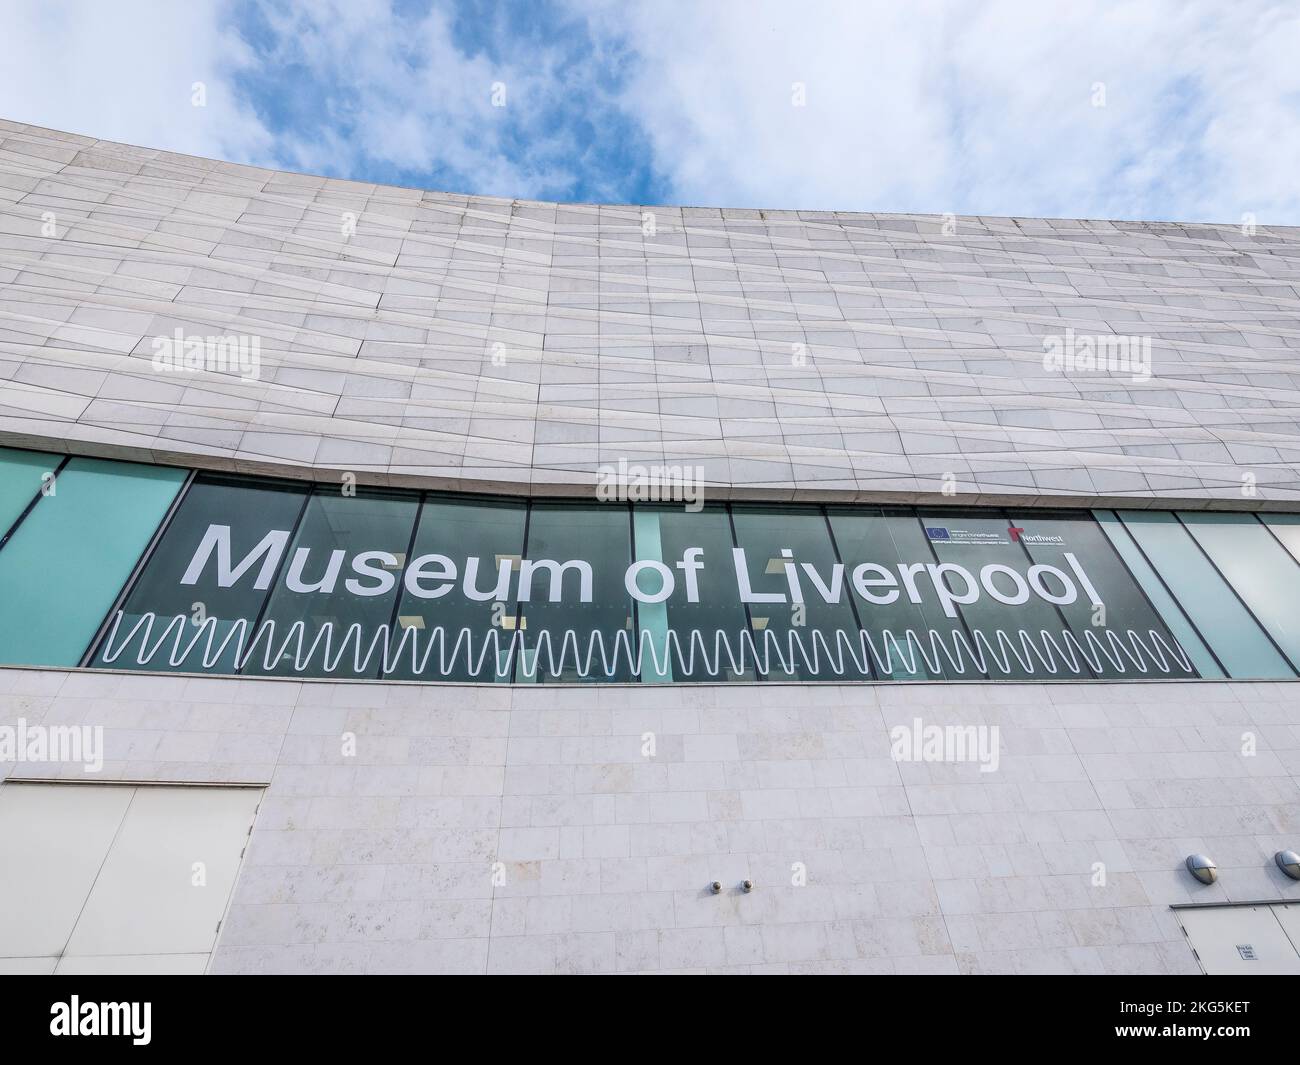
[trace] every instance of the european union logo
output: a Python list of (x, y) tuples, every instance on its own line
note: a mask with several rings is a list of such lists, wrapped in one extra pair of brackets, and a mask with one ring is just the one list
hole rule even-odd
[(949, 531), (943, 527), (927, 527), (925, 530), (928, 539), (932, 541), (941, 540), (949, 540), (950, 536)]

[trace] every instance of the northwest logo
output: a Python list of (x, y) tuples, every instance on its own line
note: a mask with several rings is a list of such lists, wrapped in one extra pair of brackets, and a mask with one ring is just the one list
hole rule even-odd
[(1023, 527), (1010, 527), (1009, 532), (1012, 542), (1018, 542), (1026, 544), (1065, 544), (1063, 536), (1055, 535), (1030, 534)]

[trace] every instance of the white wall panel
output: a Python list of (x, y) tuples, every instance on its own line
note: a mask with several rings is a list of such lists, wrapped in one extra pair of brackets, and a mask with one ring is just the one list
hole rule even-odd
[(1270, 905), (1191, 908), (1176, 911), (1205, 972), (1210, 975), (1300, 975), (1300, 957)]
[[(203, 972), (233, 887), (262, 790), (254, 788), (180, 787), (10, 783), (0, 787), (0, 967), (0, 972), (114, 973), (137, 972), (195, 973)], [(196, 863), (202, 863), (202, 884), (197, 884)]]
[(54, 957), (32, 957), (30, 958), (0, 958), (0, 975), (47, 975), (54, 974), (58, 959)]
[[(138, 788), (116, 841), (97, 880), (66, 950), (69, 955), (98, 955), (206, 953), (211, 950), (237, 871), (260, 795), (257, 789), (173, 788)], [(194, 884), (196, 862), (204, 864), (206, 883), (201, 887)]]
[(56, 956), (64, 950), (131, 800), (134, 788), (86, 785), (64, 786), (5, 784), (0, 791), (0, 957)]

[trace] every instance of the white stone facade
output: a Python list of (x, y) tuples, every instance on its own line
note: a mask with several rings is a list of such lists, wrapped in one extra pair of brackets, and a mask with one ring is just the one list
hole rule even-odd
[[(1300, 509), (1300, 368), (1300, 229), (978, 217), (911, 216), (535, 203), (434, 193), (269, 171), (0, 122), (0, 443), (192, 465), (439, 487), (591, 495), (603, 465), (699, 465), (714, 497), (783, 498)], [(188, 334), (259, 338), (261, 376), (198, 381), (152, 371), (153, 342), (179, 328)], [(1133, 338), (1151, 342), (1151, 376), (1045, 369), (1053, 337)]]
[[(1204, 682), (836, 685), (751, 684), (667, 687), (512, 687), (265, 680), (0, 669), (0, 722), (105, 725), (107, 779), (267, 783), (268, 787), (214, 961), (214, 972), (943, 972), (1197, 973), (1197, 963), (1169, 905), (1189, 901), (1300, 899), (1300, 886), (1275, 868), (1271, 855), (1299, 839), (1300, 707), (1295, 685)], [(890, 727), (925, 723), (999, 725), (1000, 770), (982, 775), (977, 766), (898, 763), (890, 757)], [(1221, 870), (1218, 884), (1200, 888), (1181, 867), (1195, 850), (1213, 855)], [(49, 776), (50, 766), (0, 766), (14, 776)], [(356, 757), (340, 754), (344, 733), (356, 735)], [(1256, 736), (1257, 754), (1242, 756), (1243, 734)], [(655, 757), (642, 756), (645, 733), (655, 734)], [(796, 862), (806, 869), (806, 886), (792, 886)]]

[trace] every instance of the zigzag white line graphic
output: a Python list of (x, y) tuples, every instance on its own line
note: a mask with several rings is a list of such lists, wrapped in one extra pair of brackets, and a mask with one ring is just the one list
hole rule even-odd
[[(609, 644), (599, 629), (583, 637), (569, 627), (556, 639), (545, 629), (530, 640), (516, 629), (507, 636), (494, 626), (481, 634), (476, 653), (475, 633), (467, 627), (455, 631), (454, 640), (441, 625), (424, 631), (405, 627), (393, 641), (388, 623), (379, 625), (368, 639), (360, 623), (349, 624), (336, 642), (334, 622), (323, 622), (308, 643), (305, 621), (293, 622), (277, 641), (277, 622), (264, 619), (251, 639), (245, 618), (223, 624), (211, 616), (197, 626), (185, 614), (163, 619), (151, 612), (140, 615), (117, 642), (127, 616), (119, 610), (99, 650), (102, 665), (151, 666), (169, 641), (170, 650), (161, 662), (174, 669), (212, 670), (226, 660), (226, 671), (272, 672), (290, 660), (294, 674), (361, 676), (373, 675), (376, 663), (387, 677), (406, 665), (415, 677), (509, 679), (517, 661), (522, 679), (577, 673), (579, 678), (652, 677), (745, 676), (751, 669), (760, 676), (868, 679), (874, 666), (876, 676), (960, 677), (968, 675), (1011, 676), (1153, 673), (1193, 676), (1194, 670), (1182, 646), (1155, 631), (1094, 632), (1005, 630), (975, 630), (972, 638), (956, 627), (946, 634), (936, 629), (874, 632), (836, 630), (832, 647), (823, 631), (813, 630), (807, 640), (793, 628), (783, 637), (764, 629), (758, 642), (748, 629), (737, 633), (712, 629), (712, 654), (706, 633), (693, 627), (683, 639), (673, 628), (661, 637), (643, 628), (635, 646), (627, 630), (617, 630)], [(122, 658), (134, 644), (138, 652)], [(436, 669), (429, 669), (436, 648)]]

